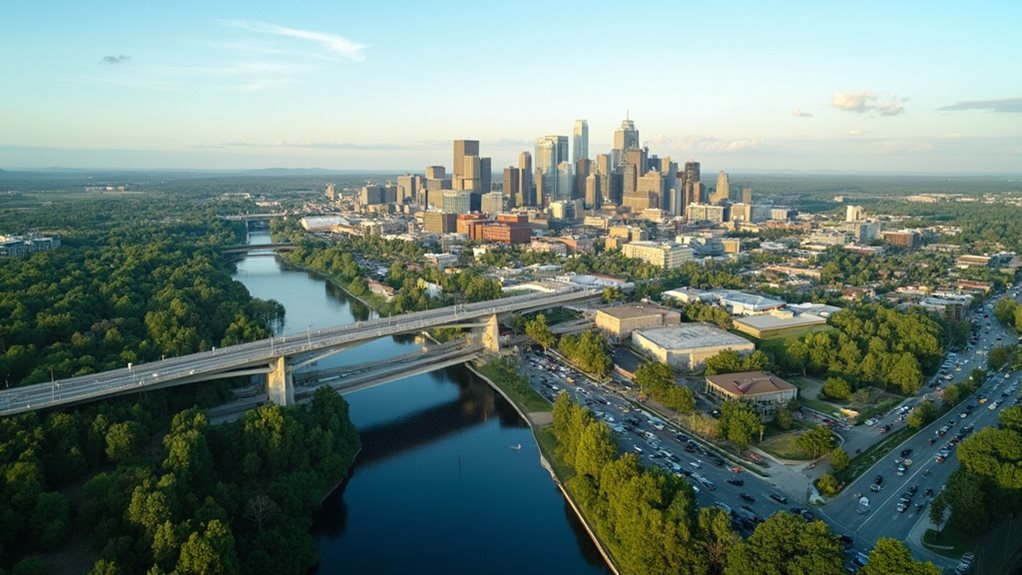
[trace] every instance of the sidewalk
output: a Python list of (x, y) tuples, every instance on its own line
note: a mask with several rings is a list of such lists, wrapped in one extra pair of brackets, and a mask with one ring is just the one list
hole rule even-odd
[(923, 513), (919, 519), (910, 531), (907, 537), (906, 544), (914, 551), (916, 555), (930, 561), (945, 570), (953, 567), (958, 564), (958, 560), (942, 556), (924, 545), (922, 540), (924, 535), (928, 529), (937, 529), (937, 526), (930, 521), (929, 513)]

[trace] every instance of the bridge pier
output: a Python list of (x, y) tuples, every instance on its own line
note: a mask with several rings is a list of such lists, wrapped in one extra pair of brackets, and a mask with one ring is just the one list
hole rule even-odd
[(276, 405), (283, 406), (290, 406), (295, 404), (293, 377), (287, 365), (287, 358), (283, 356), (272, 360), (270, 366), (271, 370), (267, 375), (267, 394), (270, 401)]
[(497, 315), (495, 314), (489, 318), (481, 335), (481, 344), (489, 351), (498, 354), (500, 353), (500, 344), (499, 323)]

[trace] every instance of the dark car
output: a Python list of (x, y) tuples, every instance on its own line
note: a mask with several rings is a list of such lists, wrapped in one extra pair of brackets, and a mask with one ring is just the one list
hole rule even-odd
[(891, 426), (892, 425), (888, 424), (879, 428), (879, 433), (884, 434), (890, 431), (891, 430)]
[(800, 515), (803, 519), (807, 521), (813, 521), (815, 518), (815, 514), (811, 511), (807, 509), (803, 509)]
[(725, 481), (728, 483), (739, 487), (744, 485), (744, 480), (736, 478), (730, 478)]
[(913, 485), (908, 488), (908, 493), (909, 493), (914, 496), (918, 491), (918, 487), (919, 486)]
[(934, 495), (934, 491), (932, 488), (928, 488), (924, 490), (923, 495), (926, 497), (931, 497)]
[(742, 500), (750, 503), (754, 503), (756, 500), (754, 497), (744, 492), (739, 494), (739, 496)]
[(908, 457), (914, 451), (910, 448), (907, 448), (902, 450), (901, 451), (900, 453), (901, 457)]
[(854, 542), (853, 538), (845, 534), (843, 534), (839, 536), (839, 540), (847, 547), (848, 547), (852, 546)]
[(934, 438), (929, 438), (927, 443), (929, 444), (927, 445), (933, 445), (936, 441), (936, 439)]
[(781, 504), (787, 504), (789, 499), (785, 496), (776, 494), (771, 494), (770, 493), (769, 498)]
[(883, 476), (879, 474), (874, 477), (873, 482), (874, 484), (881, 485), (883, 482)]

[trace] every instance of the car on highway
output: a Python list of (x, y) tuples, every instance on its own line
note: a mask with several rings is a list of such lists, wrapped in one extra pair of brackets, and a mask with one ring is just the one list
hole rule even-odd
[(788, 504), (788, 499), (786, 496), (772, 493), (768, 497), (778, 503), (783, 504)]
[(913, 450), (911, 448), (908, 448), (901, 450), (900, 454), (903, 458), (908, 456), (912, 454)]
[(729, 478), (725, 481), (729, 484), (740, 487), (744, 485), (744, 480), (736, 478)]
[(757, 500), (752, 496), (744, 492), (743, 492), (739, 494), (739, 498), (746, 502), (753, 503)]
[(873, 479), (873, 483), (877, 485), (881, 485), (883, 482), (883, 477), (881, 474), (877, 474)]

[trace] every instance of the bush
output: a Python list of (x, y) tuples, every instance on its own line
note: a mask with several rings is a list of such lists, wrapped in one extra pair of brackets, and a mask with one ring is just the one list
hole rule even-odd
[(816, 486), (820, 493), (827, 496), (835, 495), (840, 489), (841, 485), (837, 479), (832, 474), (828, 473), (820, 477), (816, 482)]
[(830, 377), (824, 381), (822, 391), (826, 396), (835, 399), (848, 400), (852, 394), (852, 389), (849, 383), (842, 379), (837, 377)]

